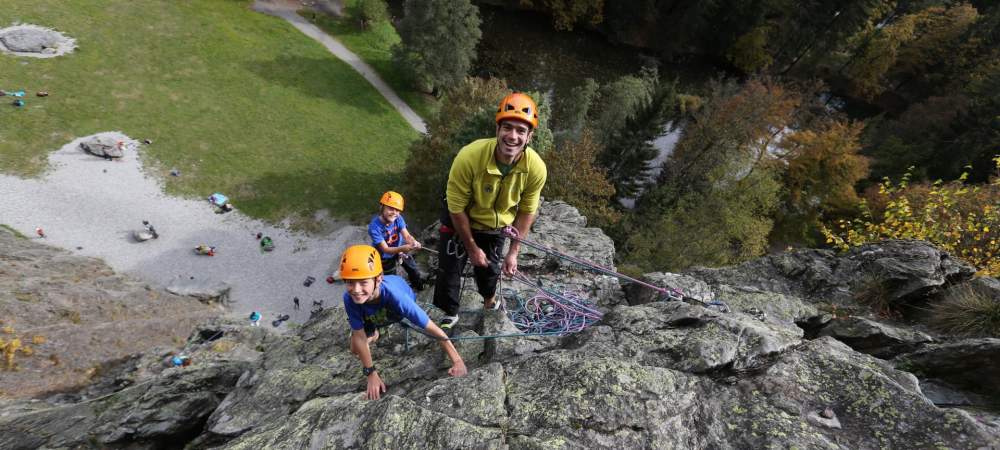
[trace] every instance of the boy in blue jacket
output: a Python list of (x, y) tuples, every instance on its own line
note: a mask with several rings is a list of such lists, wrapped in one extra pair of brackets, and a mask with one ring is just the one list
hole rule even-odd
[(397, 261), (401, 260), (404, 269), (411, 285), (416, 291), (421, 291), (423, 287), (423, 280), (414, 260), (410, 253), (421, 248), (421, 244), (409, 233), (402, 213), (404, 206), (404, 198), (395, 191), (387, 191), (381, 196), (379, 213), (371, 221), (368, 228), (373, 247), (377, 248), (381, 254), (383, 271), (389, 274), (395, 274)]
[(452, 362), (449, 374), (456, 377), (465, 376), (467, 370), (463, 360), (444, 331), (439, 328), (415, 302), (415, 294), (401, 277), (394, 275), (383, 275), (380, 256), (376, 249), (367, 245), (355, 245), (347, 249), (341, 258), (340, 273), (347, 285), (347, 290), (342, 298), (352, 331), (350, 335), (350, 349), (359, 359), (362, 364), (362, 372), (367, 380), (366, 397), (371, 400), (377, 400), (387, 390), (375, 367), (369, 345), (379, 339), (378, 328), (405, 319), (438, 339), (442, 348)]

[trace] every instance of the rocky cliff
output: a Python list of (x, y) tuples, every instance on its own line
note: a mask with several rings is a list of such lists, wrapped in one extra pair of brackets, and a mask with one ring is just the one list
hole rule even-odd
[[(114, 273), (102, 260), (82, 257), (42, 244), (43, 239), (29, 239), (0, 227), (0, 350), (9, 360), (0, 361), (0, 399), (27, 399), (56, 392), (73, 391), (99, 378), (102, 373), (131, 358), (133, 354), (158, 346), (175, 347), (183, 342), (197, 324), (222, 313), (217, 306), (205, 304), (187, 296), (179, 296), (129, 277)], [(16, 351), (9, 344), (16, 340), (21, 344)]]
[[(445, 372), (448, 363), (435, 342), (396, 326), (374, 347), (374, 358), (389, 390), (380, 401), (364, 401), (360, 365), (348, 350), (348, 329), (342, 307), (328, 307), (296, 330), (285, 334), (215, 321), (191, 335), (182, 351), (195, 362), (188, 367), (165, 367), (158, 355), (147, 355), (113, 377), (129, 380), (130, 387), (72, 403), (30, 402), (7, 403), (0, 415), (0, 448), (389, 448), (832, 448), (998, 448), (1000, 432), (995, 419), (1000, 338), (961, 339), (934, 334), (909, 317), (890, 323), (856, 304), (857, 293), (874, 285), (863, 273), (878, 273), (883, 296), (917, 304), (934, 301), (942, 291), (972, 279), (971, 268), (920, 242), (891, 242), (856, 249), (845, 256), (823, 251), (804, 251), (770, 256), (735, 267), (646, 275), (647, 281), (684, 290), (685, 301), (664, 299), (635, 286), (621, 286), (616, 278), (595, 275), (550, 254), (524, 249), (521, 269), (528, 277), (554, 289), (576, 290), (595, 300), (606, 315), (585, 331), (568, 336), (455, 341), (470, 369), (467, 377), (450, 379)], [(613, 261), (613, 243), (598, 230), (585, 227), (585, 220), (571, 206), (546, 202), (531, 237), (541, 244), (606, 265)], [(509, 332), (515, 328), (501, 312), (478, 312), (482, 301), (469, 289), (463, 299), (463, 316), (455, 335), (464, 337)], [(508, 297), (528, 294), (529, 288), (506, 283)], [(723, 300), (728, 308), (703, 306), (707, 300)]]

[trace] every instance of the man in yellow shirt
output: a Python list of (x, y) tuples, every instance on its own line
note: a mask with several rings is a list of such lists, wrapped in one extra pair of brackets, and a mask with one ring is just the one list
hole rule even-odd
[[(460, 150), (450, 169), (446, 192), (448, 213), (442, 220), (439, 248), (439, 271), (434, 292), (434, 304), (447, 314), (441, 321), (441, 328), (450, 329), (457, 323), (460, 297), (461, 272), (468, 257), (474, 267), (474, 276), (479, 294), (483, 297), (485, 309), (496, 309), (499, 305), (495, 295), (501, 269), (501, 253), (506, 240), (500, 230), (512, 224), (522, 236), (526, 236), (535, 219), (547, 173), (545, 165), (539, 155), (528, 145), (538, 124), (537, 106), (530, 97), (522, 93), (513, 93), (502, 99), (496, 114), (496, 137), (476, 140)], [(519, 243), (514, 240), (502, 260), (504, 273), (509, 276), (516, 272)]]

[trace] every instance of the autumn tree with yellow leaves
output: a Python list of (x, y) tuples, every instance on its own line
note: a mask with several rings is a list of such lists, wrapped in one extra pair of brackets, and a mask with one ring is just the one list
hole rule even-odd
[(1000, 276), (1000, 182), (1000, 155), (993, 158), (997, 172), (987, 185), (966, 185), (967, 173), (947, 184), (939, 180), (933, 183), (910, 184), (909, 173), (897, 185), (886, 179), (880, 184), (877, 192), (861, 202), (862, 216), (853, 220), (840, 220), (822, 227), (827, 243), (843, 250), (870, 242), (886, 239), (915, 239), (927, 241), (975, 266), (981, 275)]

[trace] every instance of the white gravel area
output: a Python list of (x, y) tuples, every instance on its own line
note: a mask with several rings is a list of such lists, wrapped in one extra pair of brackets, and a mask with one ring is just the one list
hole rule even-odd
[[(126, 142), (125, 156), (119, 160), (109, 161), (84, 153), (78, 145), (84, 138), (75, 140), (49, 156), (49, 170), (39, 179), (26, 179), (0, 174), (0, 222), (44, 243), (66, 249), (75, 254), (101, 258), (119, 273), (127, 273), (154, 285), (165, 286), (180, 277), (224, 281), (232, 286), (232, 314), (245, 317), (253, 310), (261, 311), (266, 325), (278, 314), (289, 314), (293, 322), (303, 323), (308, 318), (313, 300), (324, 300), (325, 306), (338, 307), (344, 284), (328, 284), (324, 279), (336, 270), (337, 258), (348, 245), (368, 242), (365, 228), (356, 226), (343, 227), (325, 237), (313, 237), (242, 216), (237, 202), (235, 211), (217, 215), (207, 199), (184, 199), (166, 195), (156, 178), (143, 173), (141, 161), (142, 145), (120, 133), (110, 132), (114, 139)], [(131, 238), (131, 230), (142, 228), (142, 220), (149, 220), (160, 234), (159, 239), (138, 243)], [(255, 236), (258, 231), (273, 238), (276, 248), (271, 253), (262, 252)], [(218, 247), (214, 257), (196, 255), (192, 249), (201, 243)], [(301, 310), (294, 310), (292, 300), (296, 296), (301, 299)], [(46, 235), (45, 239), (36, 237), (35, 227), (41, 227)], [(309, 287), (302, 285), (308, 275), (317, 280)]]

